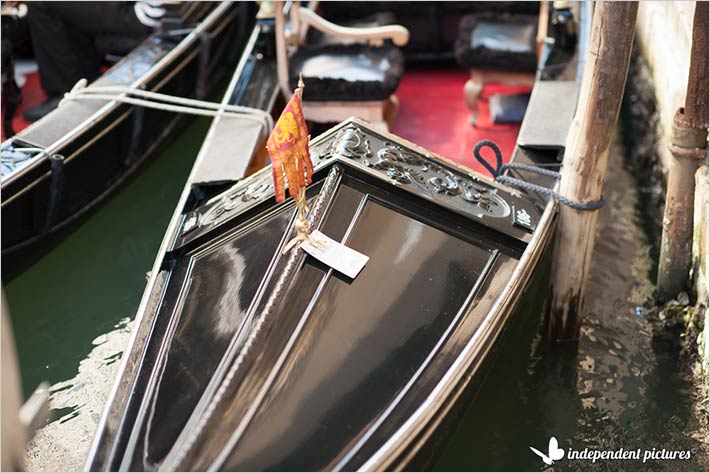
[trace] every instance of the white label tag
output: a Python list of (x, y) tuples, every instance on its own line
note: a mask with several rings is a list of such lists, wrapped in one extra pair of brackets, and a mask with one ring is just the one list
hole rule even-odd
[(302, 243), (301, 248), (309, 254), (328, 266), (346, 275), (351, 278), (355, 278), (363, 268), (368, 261), (369, 257), (330, 238), (316, 229), (310, 235), (311, 239), (318, 244), (314, 245), (307, 241)]

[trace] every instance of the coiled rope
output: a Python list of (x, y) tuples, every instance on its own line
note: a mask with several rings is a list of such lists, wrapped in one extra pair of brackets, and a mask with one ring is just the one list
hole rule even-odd
[(87, 81), (83, 78), (66, 94), (60, 102), (60, 106), (69, 101), (78, 100), (103, 100), (114, 101), (163, 111), (213, 117), (222, 116), (240, 117), (257, 121), (265, 125), (269, 134), (273, 128), (273, 119), (269, 113), (260, 109), (244, 106), (224, 104), (168, 95), (125, 86), (96, 86), (86, 87)]
[[(604, 205), (605, 201), (604, 196), (600, 196), (599, 201), (586, 204), (574, 201), (556, 192), (549, 188), (534, 184), (502, 174), (506, 169), (514, 169), (551, 177), (557, 180), (561, 177), (560, 173), (546, 169), (528, 165), (515, 163), (502, 164), (502, 154), (497, 144), (489, 140), (481, 140), (474, 146), (473, 153), (475, 157), (491, 174), (494, 177), (495, 181), (546, 195), (574, 209), (582, 211), (592, 211), (600, 209)], [(481, 149), (485, 147), (490, 148), (495, 155), (496, 161), (495, 169), (481, 154)]]

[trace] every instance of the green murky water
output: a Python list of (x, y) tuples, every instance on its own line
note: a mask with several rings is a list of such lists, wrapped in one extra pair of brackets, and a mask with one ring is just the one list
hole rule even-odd
[[(586, 315), (579, 347), (548, 347), (539, 336), (544, 275), (538, 281), (515, 318), (482, 389), (468, 409), (436, 468), (440, 470), (706, 470), (707, 458), (694, 409), (692, 384), (682, 370), (676, 347), (654, 335), (653, 325), (639, 308), (651, 295), (649, 248), (637, 223), (636, 192), (631, 177), (622, 168), (619, 147), (612, 154), (606, 193), (608, 204), (600, 214), (596, 254), (588, 289)], [(29, 468), (69, 470), (80, 469), (115, 373), (117, 362), (129, 336), (132, 318), (143, 291), (146, 278), (183, 185), (209, 124), (205, 119), (190, 127), (164, 154), (57, 247), (12, 282), (6, 289), (16, 333), (25, 393), (46, 379), (52, 386), (53, 422), (40, 432), (29, 452)], [(692, 451), (690, 460), (617, 461), (559, 460), (549, 467), (528, 448), (532, 446), (547, 454), (549, 437), (555, 436), (563, 450), (666, 449)]]
[(133, 318), (146, 283), (146, 274), (150, 269), (169, 221), (209, 124), (209, 120), (200, 120), (188, 128), (161, 157), (145, 168), (141, 173), (55, 248), (14, 280), (5, 288), (16, 338), (25, 394), (29, 393), (43, 380), (55, 383), (73, 378), (79, 364), (93, 348), (93, 339), (111, 330), (124, 317)]

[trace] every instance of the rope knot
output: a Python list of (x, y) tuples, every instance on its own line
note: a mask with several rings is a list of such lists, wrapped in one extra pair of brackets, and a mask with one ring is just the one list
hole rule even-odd
[[(600, 209), (604, 205), (605, 201), (603, 194), (597, 202), (585, 203), (576, 202), (548, 188), (528, 182), (503, 174), (506, 169), (516, 169), (520, 171), (524, 171), (547, 176), (559, 180), (561, 176), (558, 172), (529, 165), (515, 163), (503, 164), (502, 154), (498, 146), (495, 142), (488, 140), (481, 140), (474, 146), (473, 153), (477, 161), (483, 165), (490, 173), (496, 182), (507, 184), (523, 189), (540, 193), (546, 195), (571, 208), (581, 211), (592, 211)], [(496, 160), (496, 165), (494, 168), (481, 154), (481, 148), (488, 147), (494, 152)]]
[(322, 246), (322, 242), (312, 237), (309, 230), (309, 223), (307, 219), (307, 215), (309, 210), (306, 203), (305, 188), (300, 188), (297, 197), (296, 195), (297, 214), (294, 222), (293, 227), (296, 232), (296, 236), (289, 241), (285, 246), (282, 252), (283, 255), (295, 247), (298, 248), (305, 242), (307, 242), (313, 246), (319, 248)]

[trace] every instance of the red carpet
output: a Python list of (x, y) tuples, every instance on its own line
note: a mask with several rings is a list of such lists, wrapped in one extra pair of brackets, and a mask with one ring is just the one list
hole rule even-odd
[(514, 148), (520, 125), (491, 125), (487, 98), (496, 93), (518, 93), (531, 90), (526, 87), (507, 87), (495, 84), (487, 85), (484, 89), (479, 104), (479, 115), (477, 126), (473, 127), (468, 120), (470, 111), (464, 100), (463, 87), (469, 76), (468, 71), (452, 69), (440, 71), (407, 71), (396, 93), (400, 103), (400, 110), (392, 131), (397, 134), (434, 152), (487, 175), (489, 174), (474, 158), (472, 152), (473, 147), (480, 139), (489, 139), (497, 143), (501, 149), (505, 163), (509, 160)]

